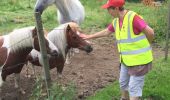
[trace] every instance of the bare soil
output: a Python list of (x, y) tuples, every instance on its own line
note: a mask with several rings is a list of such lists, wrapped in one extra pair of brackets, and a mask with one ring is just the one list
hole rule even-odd
[[(93, 50), (94, 51), (89, 54), (85, 53), (86, 52), (82, 51), (81, 50), (79, 54), (74, 54), (76, 55), (71, 58), (72, 63), (68, 65), (65, 65), (63, 72), (63, 76), (61, 80), (62, 85), (63, 84), (67, 84), (71, 82), (74, 82), (76, 86), (78, 92), (77, 93), (77, 97), (79, 100), (83, 100), (88, 96), (92, 95), (96, 91), (102, 88), (118, 79), (119, 75), (119, 58), (116, 46), (114, 42), (113, 41), (112, 37), (108, 37), (110, 38), (105, 38), (97, 39), (92, 41), (93, 45)], [(30, 66), (25, 66), (21, 74), (21, 85), (23, 89), (24, 89), (26, 93), (25, 94), (21, 94), (20, 97), (17, 96), (21, 93), (16, 92), (18, 91), (14, 87), (14, 76), (10, 75), (7, 79), (2, 88), (2, 92), (0, 96), (4, 98), (4, 100), (28, 100), (32, 92), (34, 84), (35, 84), (35, 75), (33, 75), (33, 70), (31, 66), (29, 65)], [(153, 49), (155, 58), (160, 57), (160, 55), (163, 56), (163, 52), (161, 48), (157, 47)], [(52, 69), (50, 72), (53, 83), (57, 81), (56, 69)], [(35, 67), (36, 72), (37, 76), (42, 74), (42, 68), (38, 67)], [(32, 75), (29, 77), (26, 75), (28, 74)]]

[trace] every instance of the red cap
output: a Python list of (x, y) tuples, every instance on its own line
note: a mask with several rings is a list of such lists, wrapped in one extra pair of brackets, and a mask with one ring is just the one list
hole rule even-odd
[(125, 4), (125, 0), (108, 0), (107, 3), (102, 6), (102, 8), (106, 9), (107, 8), (112, 6), (113, 7), (121, 7)]

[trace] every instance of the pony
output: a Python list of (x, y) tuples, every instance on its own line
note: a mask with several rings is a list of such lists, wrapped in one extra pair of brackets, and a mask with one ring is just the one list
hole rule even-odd
[[(50, 69), (55, 68), (57, 68), (57, 77), (61, 78), (62, 76), (62, 72), (64, 67), (65, 59), (66, 61), (66, 56), (70, 48), (78, 48), (87, 52), (88, 53), (90, 53), (93, 49), (90, 44), (79, 36), (81, 29), (80, 31), (79, 25), (73, 22), (71, 22), (63, 24), (58, 27), (53, 29), (52, 31), (47, 34), (47, 38), (52, 41), (57, 48), (58, 48), (59, 52), (58, 53), (58, 58), (50, 57), (49, 61)], [(38, 51), (34, 50), (35, 51), (31, 51), (31, 52), (28, 56), (28, 61), (32, 63), (33, 65), (40, 66), (42, 65), (40, 61), (39, 62), (40, 53)]]
[(35, 9), (34, 7), (35, 12), (40, 12), (42, 14), (45, 9), (49, 6), (53, 4), (55, 4), (58, 10), (57, 11), (57, 15), (59, 24), (62, 24), (73, 21), (74, 22), (75, 22), (80, 25), (84, 20), (85, 16), (85, 11), (83, 6), (80, 1), (81, 0), (37, 0), (36, 4), (35, 5)]
[[(3, 83), (6, 79), (7, 76), (14, 73), (20, 73), (23, 67), (23, 66), (26, 62), (27, 57), (29, 53), (30, 53), (32, 49), (34, 49), (38, 51), (40, 51), (40, 48), (37, 33), (36, 28), (33, 26), (29, 26), (31, 27), (19, 28), (21, 29), (16, 29), (9, 33), (8, 35), (0, 36), (0, 72), (0, 90)], [(45, 46), (47, 49), (47, 54), (49, 54), (51, 56), (58, 56), (58, 50), (54, 44), (52, 42), (45, 38)], [(18, 85), (19, 84), (15, 84), (16, 89)]]
[[(37, 0), (36, 4), (35, 5), (35, 9), (34, 7), (35, 12), (40, 12), (42, 14), (45, 9), (49, 6), (53, 4), (55, 4), (55, 6), (56, 6), (58, 10), (57, 11), (57, 17), (59, 24), (63, 24), (69, 22), (75, 22), (80, 25), (84, 20), (85, 16), (85, 10), (83, 6), (80, 1), (81, 0)], [(71, 56), (73, 56), (75, 51), (75, 53), (79, 53), (79, 49), (73, 48), (68, 52), (68, 53), (66, 61), (66, 64), (70, 64), (71, 63), (70, 58), (71, 60)]]

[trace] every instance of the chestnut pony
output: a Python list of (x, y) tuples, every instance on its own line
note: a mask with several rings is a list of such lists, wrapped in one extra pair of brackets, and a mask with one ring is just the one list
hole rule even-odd
[[(53, 4), (57, 7), (57, 17), (59, 24), (63, 24), (69, 22), (75, 22), (80, 25), (84, 20), (85, 16), (85, 10), (83, 5), (81, 4), (80, 0), (37, 0), (36, 5), (35, 3), (35, 8), (34, 8), (36, 12), (40, 12), (42, 14), (45, 9), (49, 6)], [(71, 62), (71, 56), (75, 55), (74, 54), (74, 52), (79, 52), (79, 50), (75, 48), (76, 49), (72, 48), (68, 53), (67, 57), (66, 58), (66, 64), (70, 64)]]
[[(37, 33), (36, 28), (33, 26), (29, 26), (31, 27), (20, 28), (22, 29), (16, 29), (14, 30), (10, 33), (8, 35), (0, 36), (0, 72), (0, 90), (3, 83), (6, 79), (7, 76), (13, 73), (20, 73), (24, 64), (26, 63), (26, 59), (28, 55), (31, 51), (33, 49), (40, 51), (40, 50)], [(48, 54), (52, 56), (57, 56), (58, 54), (58, 50), (54, 44), (50, 41), (46, 39), (45, 40), (45, 45), (47, 49), (47, 54)]]
[[(85, 41), (85, 40), (80, 37), (79, 36), (80, 32), (80, 28), (79, 28), (78, 24), (77, 24), (73, 22), (71, 22), (63, 24), (58, 27), (54, 29), (50, 32), (47, 34), (47, 38), (53, 42), (56, 47), (57, 47), (59, 51), (58, 54), (59, 55), (56, 59), (56, 57), (50, 57), (49, 61), (50, 67), (50, 69), (55, 68), (57, 68), (57, 76), (60, 77), (62, 77), (61, 76), (63, 69), (66, 58), (66, 56), (70, 48), (78, 48), (87, 52), (88, 53), (92, 51), (93, 50), (89, 43)], [(29, 61), (34, 65), (41, 66), (41, 63), (39, 61), (40, 53), (37, 51), (35, 50), (31, 51), (31, 52), (28, 57), (28, 61)]]

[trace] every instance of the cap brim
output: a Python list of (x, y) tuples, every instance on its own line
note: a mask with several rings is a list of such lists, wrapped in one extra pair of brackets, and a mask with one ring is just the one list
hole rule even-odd
[(101, 6), (101, 8), (106, 9), (110, 7), (110, 5), (106, 4), (105, 4)]

